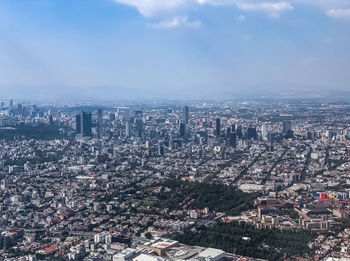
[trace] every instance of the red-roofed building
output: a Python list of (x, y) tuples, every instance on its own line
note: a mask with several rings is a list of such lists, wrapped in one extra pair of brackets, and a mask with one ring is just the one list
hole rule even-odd
[(39, 254), (48, 255), (53, 253), (58, 249), (54, 246), (51, 246), (44, 249), (42, 249), (36, 252)]

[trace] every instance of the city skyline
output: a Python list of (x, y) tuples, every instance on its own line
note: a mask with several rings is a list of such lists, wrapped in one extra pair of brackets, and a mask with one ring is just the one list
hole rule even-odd
[(81, 106), (74, 104), (62, 106), (21, 103), (17, 100), (0, 100), (0, 257), (9, 261), (68, 260), (103, 261), (139, 261), (152, 260), (157, 261), (192, 260), (225, 261), (302, 260), (341, 261), (350, 259), (349, 223), (350, 219), (350, 103), (314, 99), (304, 102), (300, 100), (203, 102), (172, 103), (120, 106)]

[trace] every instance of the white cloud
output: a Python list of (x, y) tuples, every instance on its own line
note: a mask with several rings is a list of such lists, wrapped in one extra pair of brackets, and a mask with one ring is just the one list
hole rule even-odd
[(197, 0), (195, 1), (199, 4), (209, 4), (214, 6), (227, 5), (233, 4), (238, 1), (232, 0)]
[(243, 15), (239, 15), (237, 18), (238, 21), (243, 21), (247, 18)]
[(197, 20), (195, 21), (189, 21), (187, 17), (176, 16), (178, 17), (173, 17), (173, 18), (169, 20), (165, 20), (158, 23), (156, 23), (150, 24), (150, 27), (157, 29), (166, 29), (178, 27), (182, 26), (183, 27), (194, 28), (198, 28), (201, 26), (201, 22)]
[(176, 10), (182, 6), (193, 0), (114, 0), (115, 2), (123, 4), (132, 6), (138, 9), (139, 12), (143, 15), (147, 17), (153, 16), (165, 12), (171, 12)]
[(344, 8), (344, 7), (349, 6), (349, 0), (290, 0), (290, 2), (294, 4), (309, 5), (317, 6), (324, 9), (329, 10), (329, 9)]
[(332, 9), (328, 11), (327, 10), (327, 15), (333, 18), (346, 20), (350, 20), (350, 8), (344, 9)]
[(282, 12), (293, 9), (293, 7), (290, 3), (286, 2), (263, 2), (256, 0), (245, 0), (247, 1), (239, 0), (113, 0), (119, 3), (129, 5), (137, 8), (140, 13), (145, 16), (149, 17), (165, 13), (171, 13), (183, 7), (192, 5), (197, 4), (206, 4), (214, 6), (227, 5), (235, 5), (239, 8), (246, 11), (256, 10), (257, 11), (263, 11), (267, 13), (272, 16), (278, 16)]
[(293, 10), (294, 8), (290, 3), (286, 2), (264, 2), (262, 3), (241, 3), (237, 4), (238, 8), (239, 8), (246, 11), (262, 11), (273, 17), (279, 17), (281, 13), (289, 10)]
[(248, 12), (251, 11), (258, 11), (263, 12), (272, 17), (279, 17), (284, 12), (293, 10), (295, 5), (304, 5), (315, 6), (326, 11), (327, 15), (335, 18), (344, 19), (348, 19), (350, 15), (350, 0), (284, 0), (279, 1), (267, 0), (266, 2), (262, 0), (114, 0), (115, 2), (135, 7), (144, 16), (149, 17), (167, 15), (174, 15), (182, 12), (177, 12), (181, 9), (190, 8), (196, 5), (203, 5), (205, 4), (213, 6), (235, 5), (240, 9)]

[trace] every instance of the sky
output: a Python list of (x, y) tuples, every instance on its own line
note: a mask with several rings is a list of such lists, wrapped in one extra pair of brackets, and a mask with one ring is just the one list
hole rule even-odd
[(350, 0), (156, 0), (0, 0), (0, 98), (55, 99), (154, 99), (233, 98), (241, 96), (267, 96), (275, 94), (297, 93), (321, 91), (350, 91)]

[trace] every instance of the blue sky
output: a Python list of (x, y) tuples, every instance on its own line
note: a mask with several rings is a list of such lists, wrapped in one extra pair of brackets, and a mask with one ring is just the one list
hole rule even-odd
[(265, 95), (290, 92), (334, 90), (350, 91), (350, 0), (289, 0), (283, 1), (265, 0), (25, 0), (0, 0), (0, 90), (3, 97), (47, 99), (59, 99), (67, 97), (76, 99), (193, 98), (225, 98), (254, 95)]

